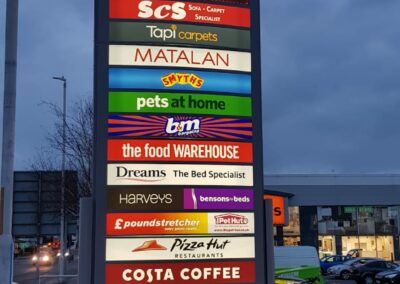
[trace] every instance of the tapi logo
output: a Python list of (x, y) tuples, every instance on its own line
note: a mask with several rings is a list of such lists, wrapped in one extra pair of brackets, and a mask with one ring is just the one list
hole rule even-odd
[(241, 215), (235, 214), (222, 214), (214, 217), (217, 225), (244, 225), (249, 223), (249, 221), (247, 217)]
[(158, 28), (158, 26), (151, 25), (147, 25), (146, 28), (148, 28), (150, 32), (150, 37), (152, 38), (163, 39), (163, 41), (166, 41), (168, 39), (174, 39), (176, 38), (176, 34), (177, 26), (172, 24), (170, 29), (166, 29)]
[(184, 136), (193, 134), (201, 132), (200, 131), (200, 121), (199, 119), (187, 120), (178, 121), (174, 121), (174, 118), (168, 118), (167, 123), (165, 128), (165, 132), (168, 134), (176, 134), (179, 136)]
[(181, 20), (186, 17), (185, 4), (181, 2), (177, 2), (171, 5), (167, 4), (162, 5), (156, 4), (154, 6), (152, 1), (141, 1), (138, 6), (139, 10), (138, 17), (145, 19), (153, 17), (153, 16), (158, 19), (166, 19)]
[(167, 87), (172, 87), (176, 84), (183, 85), (190, 85), (194, 88), (198, 88), (197, 89), (202, 87), (204, 83), (204, 80), (194, 74), (176, 73), (171, 73), (167, 75), (162, 77), (161, 80), (164, 86)]

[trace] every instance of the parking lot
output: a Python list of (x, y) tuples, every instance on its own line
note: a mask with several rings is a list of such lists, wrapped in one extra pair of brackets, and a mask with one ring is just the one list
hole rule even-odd
[(325, 283), (330, 284), (356, 284), (356, 282), (352, 280), (344, 280), (336, 279), (328, 277), (325, 277)]
[[(58, 263), (48, 266), (41, 266), (39, 271), (37, 271), (36, 266), (31, 263), (31, 257), (19, 257), (15, 259), (14, 272), (14, 282), (18, 284), (38, 284), (38, 275), (44, 276), (47, 275), (57, 275), (59, 270)], [(77, 257), (71, 262), (66, 264), (66, 274), (73, 275), (77, 274), (78, 261)], [(49, 278), (51, 279), (42, 278), (40, 284), (48, 284), (59, 283), (57, 278)], [(70, 278), (63, 282), (67, 284), (73, 284), (77, 283), (77, 278)]]

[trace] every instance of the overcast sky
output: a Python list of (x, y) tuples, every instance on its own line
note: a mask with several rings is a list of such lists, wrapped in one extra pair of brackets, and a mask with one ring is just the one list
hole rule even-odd
[[(400, 47), (399, 16), (400, 0), (269, 0), (262, 3), (262, 24), (263, 108), (265, 173), (400, 173)], [(68, 100), (70, 104), (81, 96), (90, 96), (92, 92), (93, 10), (92, 1), (74, 0), (35, 0), (20, 2), (16, 148), (16, 170), (27, 169), (35, 151), (45, 142), (43, 137), (52, 126), (53, 118), (45, 106), (40, 105), (41, 100), (62, 104), (61, 82), (51, 80), (52, 75), (65, 75), (68, 80)], [(4, 62), (4, 14), (5, 0), (0, 0), (0, 62)], [(3, 94), (3, 66), (0, 72), (0, 89)]]

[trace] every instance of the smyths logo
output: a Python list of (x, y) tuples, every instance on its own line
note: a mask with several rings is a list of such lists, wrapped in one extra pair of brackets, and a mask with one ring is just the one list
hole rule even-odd
[(190, 85), (194, 88), (201, 88), (204, 82), (204, 80), (194, 74), (175, 73), (171, 73), (161, 78), (162, 84), (166, 87), (172, 87), (176, 84), (183, 85)]
[(138, 17), (145, 19), (151, 18), (153, 15), (156, 19), (160, 19), (171, 20), (169, 19), (178, 20), (183, 20), (186, 16), (185, 3), (179, 2), (174, 3), (171, 5), (167, 4), (161, 5), (157, 3), (153, 5), (153, 1), (141, 1), (138, 6), (139, 10)]
[(126, 168), (122, 166), (117, 166), (117, 173), (116, 177), (121, 179), (125, 179), (134, 181), (149, 182), (158, 182), (164, 180), (166, 177), (166, 171), (164, 170), (129, 170)]
[(249, 223), (249, 221), (247, 217), (241, 215), (235, 214), (222, 214), (214, 217), (217, 225), (244, 225)]
[(168, 120), (165, 129), (166, 133), (171, 134), (176, 134), (179, 136), (184, 136), (193, 134), (201, 132), (200, 131), (200, 120), (198, 119), (188, 120), (178, 121), (174, 121), (174, 118), (168, 118)]

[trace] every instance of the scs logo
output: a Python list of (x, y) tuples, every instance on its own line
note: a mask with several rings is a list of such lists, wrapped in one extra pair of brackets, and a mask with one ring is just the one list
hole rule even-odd
[(158, 19), (164, 19), (168, 18), (176, 20), (181, 20), (186, 17), (185, 4), (181, 2), (177, 2), (171, 5), (167, 4), (156, 7), (154, 6), (152, 1), (141, 1), (138, 6), (139, 11), (138, 17), (145, 19), (153, 17), (153, 16)]

